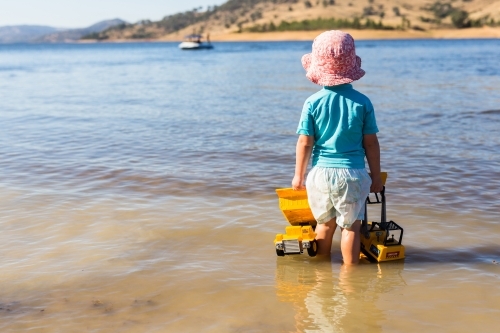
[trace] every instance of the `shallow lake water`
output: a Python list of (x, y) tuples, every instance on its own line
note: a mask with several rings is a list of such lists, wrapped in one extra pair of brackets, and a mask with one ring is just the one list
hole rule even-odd
[[(371, 98), (376, 110), (382, 154), (382, 169), (390, 174), (387, 183), (388, 217), (403, 226), (406, 260), (379, 264), (362, 264), (349, 270), (342, 265), (338, 233), (335, 237), (330, 261), (303, 255), (277, 258), (272, 241), (276, 233), (282, 233), (287, 223), (280, 212), (274, 188), (290, 186), (294, 168), (295, 131), (304, 99), (319, 88), (306, 80), (299, 58), (312, 47), (308, 42), (258, 43), (216, 43), (213, 51), (183, 52), (173, 43), (149, 43), (70, 45), (0, 45), (0, 331), (5, 332), (264, 332), (495, 332), (500, 325), (500, 246), (497, 239), (500, 232), (500, 135), (500, 40), (420, 41), (359, 41), (356, 45), (367, 75), (353, 86)], [(379, 213), (370, 209), (371, 218)]]

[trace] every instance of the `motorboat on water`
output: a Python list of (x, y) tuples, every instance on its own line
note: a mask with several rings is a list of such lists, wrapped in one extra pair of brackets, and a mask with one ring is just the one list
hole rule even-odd
[(179, 43), (179, 48), (183, 50), (193, 50), (208, 49), (212, 49), (213, 47), (211, 43), (210, 42), (209, 36), (207, 34), (207, 42), (203, 42), (202, 40), (203, 36), (196, 34), (192, 34), (184, 37), (184, 41), (180, 44)]

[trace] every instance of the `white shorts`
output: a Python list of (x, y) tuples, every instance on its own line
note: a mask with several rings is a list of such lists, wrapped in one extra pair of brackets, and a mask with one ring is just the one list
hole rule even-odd
[(306, 187), (308, 195), (308, 201), (314, 217), (319, 224), (323, 224), (336, 217), (336, 223), (342, 228), (350, 228), (355, 221), (363, 219), (366, 199), (370, 191), (371, 179), (368, 173), (365, 169), (350, 169), (336, 168), (314, 167), (308, 174), (306, 182)]

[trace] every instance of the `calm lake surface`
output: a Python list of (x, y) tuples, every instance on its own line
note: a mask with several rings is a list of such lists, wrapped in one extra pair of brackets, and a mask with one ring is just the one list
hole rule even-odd
[[(370, 97), (375, 107), (382, 150), (382, 169), (390, 174), (387, 183), (388, 217), (404, 227), (407, 258), (400, 262), (360, 265), (349, 271), (342, 266), (337, 233), (330, 262), (304, 256), (275, 257), (273, 238), (288, 225), (279, 210), (274, 188), (289, 187), (294, 173), (295, 132), (304, 100), (320, 88), (306, 80), (299, 58), (311, 49), (311, 42), (216, 43), (213, 51), (181, 52), (175, 43), (149, 43), (69, 45), (0, 45), (0, 332), (496, 332), (500, 323), (500, 40), (358, 41), (356, 47), (367, 75), (353, 86)], [(376, 221), (377, 211), (369, 212)]]

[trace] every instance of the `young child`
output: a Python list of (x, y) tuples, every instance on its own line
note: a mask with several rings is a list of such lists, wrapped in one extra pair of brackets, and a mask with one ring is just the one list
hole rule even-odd
[[(302, 64), (306, 71), (306, 77), (314, 83), (323, 86), (323, 89), (309, 97), (305, 102), (297, 131), (299, 136), (296, 148), (296, 162), (295, 175), (292, 182), (293, 189), (303, 189), (306, 169), (312, 154), (312, 168), (307, 177), (306, 185), (310, 207), (318, 224), (316, 228), (318, 247), (318, 254), (330, 254), (332, 240), (337, 224), (341, 229), (341, 250), (344, 262), (348, 265), (359, 263), (361, 221), (364, 217), (365, 200), (370, 191), (379, 193), (383, 187), (380, 175), (380, 151), (377, 135), (378, 130), (373, 107), (368, 97), (353, 89), (350, 83), (361, 78), (365, 73), (361, 68), (361, 59), (356, 55), (354, 41), (350, 35), (341, 31), (325, 31), (314, 39), (312, 53), (302, 56)], [(371, 172), (371, 178), (365, 168), (365, 155)]]

